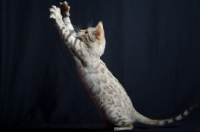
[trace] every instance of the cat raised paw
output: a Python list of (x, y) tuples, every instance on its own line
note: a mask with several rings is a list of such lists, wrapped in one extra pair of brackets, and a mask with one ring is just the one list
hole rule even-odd
[(60, 2), (60, 7), (62, 16), (65, 17), (69, 17), (70, 15), (69, 10), (70, 12), (70, 7), (66, 1), (62, 2), (64, 3)]
[(59, 18), (62, 18), (61, 14), (60, 11), (61, 13), (60, 8), (57, 7), (53, 5), (51, 9), (50, 7), (50, 13), (51, 11), (50, 18), (56, 19)]

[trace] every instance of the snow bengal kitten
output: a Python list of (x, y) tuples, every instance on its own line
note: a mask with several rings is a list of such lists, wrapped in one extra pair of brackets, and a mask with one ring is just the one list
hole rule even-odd
[(156, 120), (150, 119), (142, 115), (134, 109), (130, 99), (123, 87), (107, 68), (105, 64), (100, 58), (104, 52), (105, 46), (106, 41), (104, 35), (104, 31), (102, 22), (99, 22), (96, 27), (90, 27), (85, 30), (80, 30), (77, 34), (74, 30), (69, 17), (70, 15), (69, 13), (70, 7), (67, 2), (63, 2), (65, 3), (60, 3), (60, 8), (53, 5), (50, 9), (50, 18), (55, 19), (56, 24), (63, 40), (66, 45), (69, 49), (73, 56), (77, 65), (77, 68), (81, 79), (98, 110), (102, 119), (105, 123), (105, 125), (100, 127), (91, 127), (90, 129), (104, 130), (105, 129), (124, 130), (130, 130), (134, 128), (133, 123), (137, 121), (138, 122), (150, 125), (163, 125), (171, 123), (180, 120), (187, 115), (188, 115), (191, 110), (197, 106), (197, 104), (189, 108), (182, 113), (178, 116), (168, 119), (160, 120)]

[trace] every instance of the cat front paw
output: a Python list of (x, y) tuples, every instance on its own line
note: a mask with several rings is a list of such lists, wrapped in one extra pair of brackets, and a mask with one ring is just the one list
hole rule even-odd
[(66, 1), (62, 2), (64, 3), (60, 2), (60, 7), (62, 16), (65, 17), (69, 17), (70, 15), (69, 10), (70, 12), (70, 7)]
[(56, 19), (61, 18), (62, 18), (60, 8), (57, 7), (53, 5), (50, 9), (50, 18)]

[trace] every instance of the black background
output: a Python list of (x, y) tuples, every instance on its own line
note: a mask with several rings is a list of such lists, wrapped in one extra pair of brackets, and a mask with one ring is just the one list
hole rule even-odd
[[(184, 111), (187, 107), (200, 102), (200, 0), (67, 0), (71, 8), (71, 20), (73, 24), (85, 28), (92, 22), (94, 27), (100, 21), (104, 23), (105, 34), (107, 43), (105, 53), (102, 57), (107, 66), (125, 88), (131, 99), (135, 108), (144, 115), (151, 118), (158, 119), (169, 118), (177, 115)], [(58, 6), (60, 1), (56, 0), (1, 0), (0, 4), (1, 47), (1, 60), (0, 116), (0, 126), (1, 130), (64, 130), (71, 128), (85, 128), (91, 125), (98, 125), (102, 124), (101, 120), (94, 106), (82, 84), (78, 76), (74, 60), (62, 41), (59, 35), (53, 20), (49, 18), (49, 9), (53, 4)], [(187, 117), (181, 121), (162, 127), (153, 127), (139, 124), (135, 124), (135, 131), (141, 131), (145, 130), (150, 131), (200, 131), (200, 108), (197, 108)]]

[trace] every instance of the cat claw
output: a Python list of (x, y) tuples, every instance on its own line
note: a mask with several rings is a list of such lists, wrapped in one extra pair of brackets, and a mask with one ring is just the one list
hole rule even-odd
[(60, 12), (60, 8), (55, 6), (56, 5), (52, 5), (52, 8), (59, 12)]
[(68, 4), (65, 0), (64, 3), (65, 5), (69, 5)]
[(61, 12), (63, 17), (69, 17), (70, 15), (69, 10), (70, 12), (70, 7), (66, 1), (62, 2), (60, 2), (60, 6)]
[(65, 1), (63, 2), (64, 3), (60, 2), (60, 5), (64, 4), (67, 5), (69, 4)]
[(51, 8), (56, 9), (56, 6), (54, 5), (51, 6), (53, 7)]
[(69, 11), (70, 9), (70, 7), (66, 1), (62, 2), (64, 3), (60, 2), (60, 6), (61, 10)]
[(59, 8), (55, 6), (53, 4), (51, 9), (50, 7), (50, 18), (56, 19), (57, 17), (61, 17), (60, 12), (60, 8)]
[(62, 17), (60, 13), (62, 12), (63, 17), (67, 17), (65, 16), (69, 17), (70, 16), (69, 9), (70, 11), (70, 6), (68, 6), (68, 4), (65, 0), (64, 2), (60, 2), (60, 8), (55, 6), (56, 5), (52, 5), (51, 9), (50, 7), (50, 11), (51, 15), (50, 13), (50, 18), (56, 19), (58, 17)]
[(60, 5), (63, 5), (68, 6), (68, 4), (65, 0), (62, 4), (62, 2), (60, 2)]
[(49, 18), (55, 19), (57, 18), (53, 15), (49, 15), (51, 16)]

